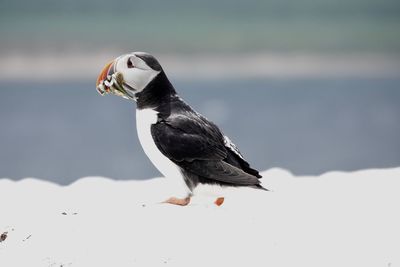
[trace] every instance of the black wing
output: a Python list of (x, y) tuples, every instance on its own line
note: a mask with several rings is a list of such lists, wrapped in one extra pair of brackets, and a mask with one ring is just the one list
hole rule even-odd
[(259, 181), (257, 177), (242, 170), (240, 164), (236, 165), (226, 161), (232, 157), (230, 149), (225, 146), (224, 137), (216, 125), (197, 114), (186, 114), (184, 115), (175, 115), (166, 119), (158, 121), (157, 123), (152, 125), (151, 130), (154, 141), (160, 151), (179, 166), (185, 170), (206, 178), (226, 183), (240, 185), (259, 185)]
[(255, 176), (259, 178), (262, 178), (258, 171), (250, 167), (249, 163), (246, 161), (234, 143), (226, 136), (224, 136), (224, 143), (227, 150), (228, 151), (227, 156), (224, 160), (228, 163), (241, 169), (247, 173)]

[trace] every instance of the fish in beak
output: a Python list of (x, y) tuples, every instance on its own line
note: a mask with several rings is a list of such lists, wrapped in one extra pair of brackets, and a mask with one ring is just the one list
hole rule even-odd
[(124, 79), (122, 73), (115, 71), (116, 60), (113, 60), (105, 65), (101, 71), (97, 79), (96, 84), (96, 88), (99, 94), (103, 96), (110, 93), (115, 95), (120, 96), (126, 99), (135, 99), (134, 95), (127, 91), (123, 86), (125, 84)]
[(106, 81), (108, 84), (110, 79), (111, 81), (111, 75), (113, 71), (114, 67), (114, 60), (105, 65), (99, 75), (96, 82), (96, 88), (99, 93), (99, 94), (103, 95), (110, 92), (110, 86), (106, 86)]

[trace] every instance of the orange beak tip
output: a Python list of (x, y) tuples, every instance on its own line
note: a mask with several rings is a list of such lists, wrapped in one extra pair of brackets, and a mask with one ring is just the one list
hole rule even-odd
[(103, 85), (103, 81), (106, 79), (110, 69), (114, 63), (114, 60), (112, 60), (112, 61), (106, 64), (101, 71), (98, 77), (97, 76), (96, 84), (96, 88), (99, 90), (101, 90), (105, 87), (101, 88), (99, 87)]

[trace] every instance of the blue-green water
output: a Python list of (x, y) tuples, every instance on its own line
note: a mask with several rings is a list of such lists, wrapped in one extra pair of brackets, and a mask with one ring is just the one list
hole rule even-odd
[(0, 52), (5, 53), (10, 50), (51, 52), (107, 50), (111, 48), (120, 51), (182, 52), (219, 53), (229, 53), (253, 51), (273, 51), (332, 52), (367, 52), (400, 53), (400, 0), (275, 0), (264, 1), (254, 0), (184, 1), (172, 0), (168, 1), (156, 0), (143, 1), (121, 0), (112, 1), (100, 0), (75, 0), (63, 1), (43, 0), (31, 1), (25, 0), (17, 1), (1, 0), (0, 5)]
[[(237, 145), (253, 166), (261, 170), (273, 167), (282, 167), (299, 174), (316, 174), (333, 170), (351, 170), (400, 166), (400, 79), (291, 79), (293, 80), (223, 81), (184, 82), (173, 81), (182, 97), (200, 112), (216, 122)], [(100, 175), (120, 179), (142, 179), (157, 176), (157, 172), (142, 152), (136, 136), (134, 104), (117, 97), (97, 95), (92, 81), (77, 83), (29, 84), (0, 82), (0, 176), (15, 179), (31, 176), (66, 184), (86, 175)]]

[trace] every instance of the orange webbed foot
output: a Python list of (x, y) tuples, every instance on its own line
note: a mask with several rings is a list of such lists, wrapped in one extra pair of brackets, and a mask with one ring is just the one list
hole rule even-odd
[(221, 206), (224, 202), (224, 197), (220, 197), (218, 198), (213, 202), (218, 206)]
[(170, 198), (164, 201), (163, 203), (167, 203), (175, 205), (184, 206), (188, 205), (190, 202), (190, 197), (187, 197), (182, 199), (174, 197), (170, 197)]

